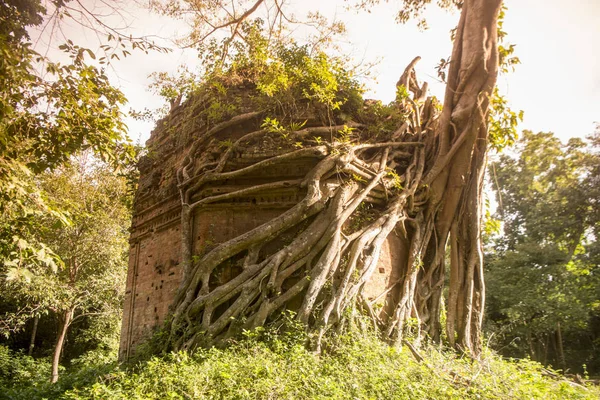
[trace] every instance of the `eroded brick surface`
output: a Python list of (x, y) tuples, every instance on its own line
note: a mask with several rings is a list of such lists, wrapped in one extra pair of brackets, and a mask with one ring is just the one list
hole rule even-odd
[[(150, 336), (153, 330), (161, 325), (169, 313), (169, 309), (182, 278), (180, 263), (181, 239), (180, 200), (175, 177), (176, 170), (195, 138), (195, 132), (182, 132), (177, 129), (181, 125), (182, 113), (175, 112), (165, 120), (160, 121), (148, 142), (149, 154), (140, 163), (140, 182), (135, 204), (131, 231), (128, 274), (120, 346), (120, 359), (127, 359), (139, 344)], [(294, 205), (303, 197), (304, 192), (291, 188), (271, 192), (266, 195), (249, 196), (224, 204), (217, 204), (198, 210), (193, 219), (194, 254), (201, 254), (213, 247), (269, 221)], [(392, 233), (383, 247), (379, 263), (371, 281), (365, 288), (366, 298), (373, 300), (380, 299), (382, 313), (388, 311), (385, 305), (386, 293), (394, 291), (389, 289), (400, 278), (395, 275), (393, 266), (406, 250), (404, 242)], [(308, 158), (259, 171), (236, 181), (227, 181), (207, 188), (203, 195), (225, 193), (233, 189), (276, 180), (302, 178), (316, 163), (315, 159)], [(235, 155), (229, 168), (233, 169), (249, 165), (261, 159), (277, 154), (277, 143), (263, 142), (243, 153)], [(256, 121), (254, 125), (239, 127), (220, 132), (216, 140), (236, 139), (258, 127), (261, 121)], [(236, 269), (222, 270), (218, 279), (226, 282), (236, 274)], [(279, 239), (286, 242), (294, 232), (284, 232)]]

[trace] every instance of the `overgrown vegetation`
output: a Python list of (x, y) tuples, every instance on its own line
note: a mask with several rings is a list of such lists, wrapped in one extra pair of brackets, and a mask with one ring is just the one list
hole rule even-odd
[[(403, 209), (419, 191), (424, 168), (423, 147), (434, 142), (434, 127), (437, 111), (435, 99), (427, 97), (417, 84), (412, 64), (402, 76), (406, 89), (414, 98), (400, 98), (388, 106), (378, 102), (362, 103), (359, 86), (338, 60), (321, 53), (310, 54), (306, 45), (270, 46), (259, 25), (245, 23), (242, 27), (246, 40), (231, 44), (235, 49), (225, 70), (216, 67), (207, 74), (206, 81), (184, 106), (189, 115), (173, 129), (193, 132), (186, 158), (177, 170), (177, 187), (181, 194), (184, 285), (177, 295), (172, 319), (169, 323), (166, 348), (192, 348), (203, 342), (220, 341), (234, 333), (236, 319), (247, 328), (254, 328), (275, 316), (290, 299), (305, 292), (310, 298), (299, 311), (299, 318), (306, 324), (321, 325), (321, 335), (329, 328), (328, 319), (343, 324), (341, 312), (360, 297), (360, 290), (372, 273), (382, 244), (397, 221), (403, 223), (410, 215)], [(306, 197), (290, 210), (246, 235), (192, 256), (189, 229), (191, 215), (205, 205), (246, 195), (266, 193), (279, 187), (295, 188)], [(248, 172), (313, 157), (308, 175), (295, 180), (270, 182), (215, 196), (195, 196), (213, 183), (241, 177)], [(246, 254), (244, 274), (219, 288), (209, 288), (210, 275), (218, 276), (227, 265), (236, 265), (238, 252)], [(356, 231), (349, 231), (343, 226), (363, 201), (377, 204), (378, 208), (370, 223)], [(257, 144), (274, 154), (241, 169), (231, 169), (236, 155), (248, 150)], [(381, 328), (388, 324), (390, 340), (399, 340), (403, 333), (402, 325), (409, 316), (403, 312), (395, 318), (388, 314), (380, 320)], [(260, 250), (281, 233), (296, 226), (303, 226), (289, 243), (277, 244), (277, 252), (259, 257)], [(253, 126), (234, 141), (221, 142), (214, 139), (222, 129), (243, 124)], [(329, 303), (322, 314), (313, 313), (316, 299), (328, 284), (331, 299), (319, 299), (319, 304)], [(228, 310), (213, 311), (230, 300), (234, 302)], [(226, 104), (228, 108), (216, 118), (211, 117)], [(362, 253), (365, 249), (368, 263), (363, 265)], [(350, 260), (347, 266), (340, 265), (344, 258)], [(198, 100), (208, 108), (198, 109)], [(306, 224), (314, 216), (314, 222)]]
[[(233, 36), (204, 48), (206, 75), (198, 93), (190, 95), (184, 106), (188, 116), (164, 119), (166, 129), (182, 133), (180, 143), (185, 143), (186, 156), (176, 170), (171, 186), (180, 192), (183, 282), (174, 300), (172, 316), (167, 320), (165, 350), (190, 348), (223, 341), (242, 328), (254, 328), (270, 321), (293, 300), (300, 302), (297, 319), (319, 333), (311, 347), (320, 348), (320, 338), (328, 330), (345, 324), (344, 309), (360, 303), (391, 343), (398, 343), (410, 331), (439, 342), (444, 328), (450, 345), (475, 354), (479, 351), (483, 308), (483, 281), (480, 254), (478, 206), (487, 141), (488, 107), (497, 73), (496, 68), (469, 77), (477, 94), (447, 100), (443, 111), (417, 79), (414, 70), (418, 57), (406, 68), (397, 85), (399, 97), (389, 107), (378, 102), (362, 103), (359, 88), (339, 62), (305, 46), (271, 44), (259, 24), (244, 17), (236, 26)], [(292, 188), (300, 194), (298, 203), (281, 215), (256, 228), (194, 255), (191, 228), (194, 214), (207, 205), (228, 202), (250, 194), (257, 196), (281, 187)], [(383, 244), (398, 225), (403, 257), (393, 268), (400, 279), (384, 298), (389, 307), (382, 309), (364, 296), (362, 291), (374, 272)], [(307, 173), (292, 180), (266, 182), (217, 195), (206, 189), (287, 162), (298, 162), (309, 157), (314, 158)], [(471, 30), (479, 36), (485, 29), (496, 32), (500, 1), (484, 19), (475, 18), (472, 23), (462, 22), (458, 30)], [(451, 267), (446, 325), (443, 329), (440, 321), (445, 271), (445, 249), (448, 242), (454, 250)], [(377, 205), (372, 220), (358, 231), (348, 231), (346, 224), (363, 202)], [(235, 155), (244, 153), (260, 142), (276, 142), (265, 156), (241, 168), (235, 165)], [(448, 72), (454, 85), (462, 86), (459, 63), (472, 64), (468, 54), (463, 61), (455, 60)], [(229, 265), (242, 270), (235, 279), (215, 285), (217, 278)], [(238, 127), (240, 136), (230, 143), (214, 139), (231, 127)], [(296, 228), (296, 236), (286, 243), (275, 243), (278, 234)], [(490, 65), (498, 64), (496, 34), (491, 41)], [(461, 117), (455, 120), (452, 112), (455, 106), (461, 108)], [(176, 107), (183, 96), (180, 92), (172, 105)], [(264, 252), (268, 244), (277, 251)]]
[[(198, 51), (203, 66), (197, 74), (184, 70), (173, 76), (163, 73), (153, 74), (152, 89), (170, 103), (170, 109), (162, 109), (135, 114), (141, 118), (149, 117), (156, 118), (165, 117), (168, 112), (181, 105), (185, 113), (184, 124), (169, 128), (177, 131), (179, 136), (191, 131), (196, 135), (203, 129), (210, 128), (237, 115), (258, 110), (266, 117), (278, 117), (281, 132), (299, 130), (303, 115), (309, 113), (311, 118), (319, 119), (322, 124), (336, 124), (362, 109), (362, 85), (356, 80), (353, 69), (344, 58), (331, 56), (306, 44), (302, 45), (290, 39), (285, 42), (271, 42), (268, 38), (264, 20), (258, 19), (242, 23), (239, 29), (245, 40), (227, 41), (212, 40)], [(222, 50), (226, 43), (229, 47), (227, 58), (223, 59)]]
[[(298, 399), (519, 399), (596, 399), (600, 394), (598, 389), (567, 381), (536, 363), (527, 360), (513, 361), (505, 360), (486, 349), (478, 362), (459, 355), (452, 350), (429, 347), (420, 350), (423, 361), (419, 362), (407, 347), (397, 348), (387, 346), (370, 333), (356, 331), (327, 339), (327, 352), (317, 355), (307, 350), (304, 344), (304, 331), (296, 328), (276, 332), (270, 329), (247, 332), (244, 339), (231, 344), (225, 349), (200, 349), (192, 354), (183, 352), (173, 353), (161, 358), (155, 357), (133, 366), (104, 365), (93, 370), (72, 370), (55, 386), (39, 379), (39, 370), (44, 368), (44, 364), (24, 365), (25, 360), (13, 357), (0, 382), (1, 392), (8, 398), (38, 399), (45, 398), (68, 399)], [(0, 363), (9, 358), (5, 354)]]
[[(53, 19), (73, 18), (69, 11), (76, 13), (79, 6), (69, 2), (42, 2), (38, 0), (20, 1), (4, 1), (0, 5), (0, 211), (0, 333), (3, 342), (17, 348), (27, 348), (29, 353), (38, 356), (53, 352), (52, 380), (58, 379), (59, 360), (71, 326), (77, 335), (68, 358), (74, 358), (91, 349), (107, 352), (114, 351), (124, 287), (126, 227), (130, 219), (126, 176), (134, 177), (135, 148), (128, 142), (120, 108), (127, 101), (121, 91), (111, 85), (105, 72), (106, 56), (94, 63), (95, 53), (69, 40), (58, 46), (68, 61), (64, 64), (34, 51), (29, 31)], [(130, 38), (130, 44), (151, 48)], [(119, 51), (127, 51), (123, 43)]]

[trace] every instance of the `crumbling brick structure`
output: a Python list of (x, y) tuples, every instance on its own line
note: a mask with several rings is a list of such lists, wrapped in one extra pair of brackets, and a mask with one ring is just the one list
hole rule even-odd
[[(147, 144), (149, 153), (140, 161), (140, 181), (134, 207), (130, 243), (129, 262), (120, 346), (120, 359), (127, 359), (138, 345), (163, 323), (183, 277), (181, 254), (181, 201), (176, 182), (175, 174), (193, 137), (199, 130), (182, 131), (182, 120), (190, 117), (183, 106), (177, 108), (166, 118), (158, 123)], [(193, 255), (237, 236), (271, 220), (297, 203), (302, 195), (296, 187), (277, 189), (265, 195), (239, 197), (231, 201), (220, 202), (200, 209), (193, 215), (192, 223), (193, 235)], [(239, 180), (226, 181), (205, 188), (212, 193), (227, 193), (238, 187), (245, 187), (250, 183), (258, 184), (276, 179), (301, 179), (318, 161), (308, 157), (299, 160), (263, 170)], [(383, 247), (377, 268), (365, 290), (365, 294), (369, 299), (385, 298), (389, 287), (400, 279), (394, 274), (392, 266), (407, 250), (397, 235), (391, 233)], [(262, 142), (241, 154), (237, 154), (232, 163), (238, 166), (248, 165), (277, 152), (278, 143)], [(260, 120), (250, 122), (252, 126), (238, 125), (224, 130), (214, 139), (224, 142), (238, 138), (260, 124)], [(237, 266), (223, 269), (217, 278), (224, 283), (240, 272)]]

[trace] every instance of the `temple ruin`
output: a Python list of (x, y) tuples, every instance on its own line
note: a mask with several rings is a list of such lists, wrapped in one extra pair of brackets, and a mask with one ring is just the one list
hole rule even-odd
[[(183, 123), (193, 117), (189, 103), (176, 108), (156, 126), (147, 143), (148, 153), (140, 163), (140, 182), (134, 205), (130, 242), (129, 261), (119, 355), (121, 359), (129, 358), (137, 346), (151, 335), (154, 329), (160, 326), (167, 316), (182, 279), (181, 256), (181, 201), (175, 174), (191, 144), (198, 135), (206, 134), (207, 127), (205, 121), (191, 126)], [(303, 195), (298, 187), (291, 185), (257, 195), (251, 194), (213, 203), (199, 209), (192, 215), (193, 254), (199, 254), (271, 220), (296, 204)], [(200, 198), (209, 194), (225, 194), (248, 186), (282, 180), (302, 179), (319, 159), (308, 156), (245, 175), (241, 178), (209, 184), (193, 196)], [(388, 288), (400, 278), (393, 265), (398, 264), (397, 257), (405, 256), (406, 244), (393, 232), (382, 247), (377, 268), (365, 288), (365, 294), (370, 300), (384, 299), (390, 294)], [(233, 156), (227, 166), (228, 170), (240, 168), (281, 153), (281, 139), (276, 136), (263, 139)], [(262, 115), (219, 131), (210, 141), (221, 143), (220, 151), (226, 151), (227, 144), (261, 127)], [(227, 265), (210, 278), (225, 283), (240, 273), (240, 265)], [(284, 232), (274, 241), (286, 241), (285, 235), (293, 235), (295, 232)], [(299, 115), (308, 121), (307, 126), (319, 124), (309, 116)], [(295, 308), (292, 300), (286, 307)], [(203, 154), (206, 158), (216, 155)]]

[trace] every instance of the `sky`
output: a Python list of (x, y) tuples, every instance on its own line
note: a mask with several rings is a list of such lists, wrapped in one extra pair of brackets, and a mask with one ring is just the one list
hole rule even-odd
[[(583, 137), (592, 133), (596, 122), (600, 122), (600, 0), (504, 0), (507, 7), (504, 29), (508, 34), (507, 42), (516, 44), (516, 54), (521, 60), (515, 71), (499, 78), (498, 86), (514, 110), (524, 110), (524, 120), (519, 126), (519, 130), (551, 131), (564, 140), (573, 137)], [(393, 20), (397, 9), (393, 1), (373, 7), (370, 13), (347, 10), (348, 1), (340, 0), (287, 0), (288, 10), (299, 17), (316, 10), (327, 17), (339, 19), (346, 24), (347, 34), (343, 41), (344, 48), (358, 61), (378, 61), (373, 74), (375, 79), (366, 82), (368, 90), (365, 97), (390, 102), (395, 94), (395, 84), (407, 64), (417, 55), (423, 57), (417, 67), (419, 80), (429, 82), (432, 93), (443, 98), (444, 84), (437, 79), (435, 67), (442, 58), (447, 58), (451, 51), (449, 31), (456, 25), (459, 16), (457, 12), (450, 12), (431, 7), (425, 15), (430, 29), (421, 32), (413, 21), (401, 26)], [(179, 65), (196, 66), (198, 62), (194, 52), (175, 49), (168, 54), (138, 52), (115, 64), (108, 72), (112, 82), (124, 92), (129, 101), (126, 109), (158, 108), (163, 104), (161, 98), (148, 90), (150, 73), (159, 71), (176, 72)], [(136, 34), (148, 34), (171, 38), (185, 33), (188, 28), (184, 21), (175, 21), (149, 13), (129, 2), (128, 28)], [(127, 118), (130, 136), (136, 142), (145, 143), (153, 127), (153, 123), (144, 123)], [(96, 39), (76, 26), (65, 26), (65, 34), (75, 37), (75, 42), (92, 47)], [(51, 56), (61, 41), (42, 39), (37, 45), (47, 47)], [(87, 5), (95, 6), (96, 0), (86, 0)]]

